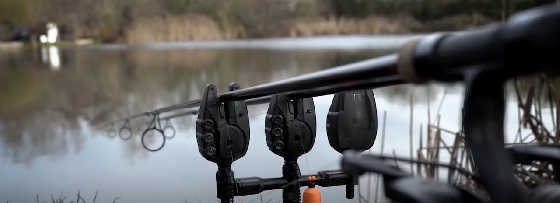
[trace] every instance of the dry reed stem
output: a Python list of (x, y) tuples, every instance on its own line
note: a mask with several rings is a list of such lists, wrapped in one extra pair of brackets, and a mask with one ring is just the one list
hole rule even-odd
[[(384, 111), (383, 116), (383, 122), (381, 138), (381, 145), (380, 154), (383, 154), (384, 152), (385, 134), (387, 115), (387, 111)], [(377, 203), (381, 197), (377, 194), (379, 194), (380, 186), (380, 175), (377, 175), (376, 182), (376, 188), (374, 198), (375, 196), (375, 202)]]
[[(413, 92), (410, 96), (410, 111), (409, 130), (409, 152), (410, 158), (414, 158), (413, 153), (413, 126), (414, 118), (413, 120), (414, 110), (414, 95)], [(414, 174), (413, 165), (414, 164), (410, 164), (410, 170), (411, 174)]]
[[(451, 152), (450, 163), (452, 165), (456, 165), (457, 163), (457, 159), (458, 149), (459, 151), (458, 146), (459, 146), (461, 141), (459, 136), (456, 136), (454, 140), (453, 148)], [(448, 173), (448, 182), (452, 182), (452, 181), (454, 174), (455, 171), (452, 169), (450, 169)]]
[[(419, 148), (417, 150), (417, 159), (421, 161), (423, 160), (423, 156), (422, 151), (423, 145), (422, 141), (423, 137), (422, 124), (420, 124), (419, 129)], [(422, 165), (419, 163), (417, 163), (417, 175), (422, 176), (422, 169), (421, 171)]]

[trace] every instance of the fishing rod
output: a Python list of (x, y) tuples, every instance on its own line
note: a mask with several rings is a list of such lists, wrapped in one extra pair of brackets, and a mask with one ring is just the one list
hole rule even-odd
[[(460, 187), (452, 186), (446, 184), (433, 181), (425, 180), (415, 177), (410, 173), (405, 171), (393, 164), (389, 164), (386, 160), (392, 160), (410, 162), (418, 162), (410, 159), (395, 157), (390, 157), (382, 155), (367, 154), (363, 154), (353, 151), (346, 151), (341, 161), (342, 171), (348, 174), (355, 174), (376, 173), (382, 175), (383, 179), (383, 185), (386, 196), (396, 202), (440, 203), (447, 202), (460, 202), (483, 203), (483, 199), (476, 195)], [(477, 176), (467, 171), (452, 165), (435, 162), (422, 162), (422, 164), (426, 164), (458, 170), (466, 176), (477, 177)]]
[[(197, 115), (198, 113), (198, 109), (192, 109), (187, 111), (175, 114), (160, 118), (160, 120), (169, 120), (181, 117), (192, 115)], [(256, 98), (247, 100), (246, 103), (248, 105), (255, 105), (262, 104), (266, 103), (270, 101), (270, 97), (267, 96), (267, 97)]]
[(184, 103), (169, 106), (156, 109), (155, 110), (138, 113), (127, 117), (114, 120), (103, 125), (114, 125), (115, 123), (122, 122), (126, 122), (135, 119), (143, 117), (152, 116), (157, 114), (158, 115), (162, 113), (164, 113), (176, 110), (188, 108), (193, 108), (198, 106), (200, 102), (199, 98), (196, 100), (188, 101)]
[[(312, 89), (307, 89), (295, 91), (287, 93), (288, 97), (296, 98), (303, 97), (313, 97), (325, 95), (332, 94), (332, 92), (339, 92), (347, 90), (356, 89), (363, 89), (371, 87), (374, 83), (380, 86), (389, 86), (398, 84), (402, 84), (402, 81), (396, 78), (394, 79), (387, 79), (386, 81), (378, 80), (368, 80), (354, 81), (339, 85), (328, 86), (320, 88)], [(198, 115), (198, 109), (192, 109), (187, 111), (175, 114), (160, 118), (160, 120), (169, 120), (181, 117), (193, 115)], [(248, 105), (257, 105), (267, 103), (270, 101), (270, 96), (258, 97), (260, 98), (249, 99), (244, 102)]]
[(184, 112), (179, 113), (164, 117), (160, 118), (160, 120), (170, 120), (181, 117), (192, 115), (196, 115), (198, 113), (198, 109), (191, 109), (193, 110), (189, 110)]

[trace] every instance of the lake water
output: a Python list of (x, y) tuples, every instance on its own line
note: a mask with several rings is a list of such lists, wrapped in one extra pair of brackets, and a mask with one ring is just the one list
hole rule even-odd
[[(395, 46), (412, 36), (394, 36), (372, 37), (357, 36), (344, 38), (315, 38), (292, 40), (275, 39), (271, 40), (199, 43), (165, 43), (134, 47), (119, 45), (97, 45), (81, 47), (43, 47), (35, 49), (0, 50), (0, 202), (35, 202), (37, 197), (43, 202), (50, 202), (52, 197), (61, 195), (74, 200), (78, 191), (90, 203), (97, 190), (97, 202), (135, 202), (216, 202), (215, 175), (216, 165), (207, 161), (198, 153), (194, 128), (194, 116), (188, 116), (172, 120), (172, 124), (177, 130), (177, 135), (159, 152), (149, 152), (143, 149), (139, 137), (146, 119), (139, 119), (132, 123), (135, 136), (127, 141), (109, 135), (103, 126), (106, 122), (140, 112), (199, 98), (202, 89), (208, 83), (215, 83), (220, 90), (225, 90), (230, 82), (236, 82), (245, 87), (278, 80), (364, 59), (392, 53)], [(375, 89), (381, 130), (383, 112), (387, 112), (385, 152), (408, 156), (410, 105), (410, 98), (413, 94), (415, 146), (419, 135), (419, 126), (427, 123), (427, 106), (429, 102), (432, 117), (441, 112), (441, 126), (454, 131), (459, 129), (463, 87), (457, 84), (445, 85), (432, 84), (414, 87), (406, 85)], [(281, 173), (282, 159), (267, 150), (264, 133), (264, 116), (268, 105), (263, 104), (249, 107), (251, 131), (251, 140), (247, 155), (233, 164), (236, 177), (279, 177)], [(338, 169), (339, 154), (329, 146), (324, 123), (333, 95), (314, 97), (317, 115), (317, 138), (312, 151), (298, 159), (302, 174), (311, 174), (321, 170)], [(357, 202), (357, 200), (345, 200), (343, 187), (321, 188), (325, 202)], [(236, 198), (244, 202), (260, 202), (261, 196), (264, 201), (280, 202), (281, 192), (268, 191), (263, 194)], [(514, 103), (508, 105), (508, 125), (516, 124), (517, 117)], [(368, 182), (362, 178), (361, 194), (365, 196)], [(379, 135), (372, 151), (378, 152), (380, 147)]]

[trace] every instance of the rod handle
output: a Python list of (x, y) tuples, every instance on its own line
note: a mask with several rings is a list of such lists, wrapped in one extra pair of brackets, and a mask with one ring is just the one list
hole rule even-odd
[(544, 71), (553, 71), (560, 64), (557, 58), (557, 47), (560, 47), (560, 7), (554, 6), (544, 6), (522, 12), (515, 15), (506, 23), (502, 25), (491, 25), (478, 30), (453, 33), (438, 33), (423, 38), (415, 43), (412, 48), (404, 45), (399, 52), (399, 73), (414, 73), (412, 74), (401, 74), (410, 82), (422, 82), (426, 80), (455, 81), (464, 80), (466, 74), (474, 69), (482, 67), (476, 65), (499, 63), (504, 64), (499, 69), (499, 73), (505, 78)]

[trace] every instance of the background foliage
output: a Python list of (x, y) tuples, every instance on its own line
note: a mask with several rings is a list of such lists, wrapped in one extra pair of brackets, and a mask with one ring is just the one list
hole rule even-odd
[(60, 26), (64, 38), (69, 39), (84, 37), (90, 37), (109, 42), (121, 39), (126, 35), (127, 29), (133, 25), (146, 27), (148, 32), (151, 25), (141, 20), (151, 18), (161, 18), (169, 16), (193, 16), (193, 14), (214, 20), (221, 28), (224, 33), (220, 37), (231, 35), (235, 37), (262, 37), (271, 36), (282, 23), (312, 18), (328, 20), (344, 18), (362, 19), (374, 16), (383, 16), (387, 17), (404, 16), (410, 17), (420, 22), (427, 22), (451, 16), (476, 14), (495, 21), (500, 20), (504, 15), (533, 6), (556, 2), (556, 0), (226, 0), (109, 0), (1, 0), (0, 5), (0, 40), (6, 40), (14, 29), (19, 28), (29, 29), (34, 33), (40, 33), (46, 22), (55, 22)]

